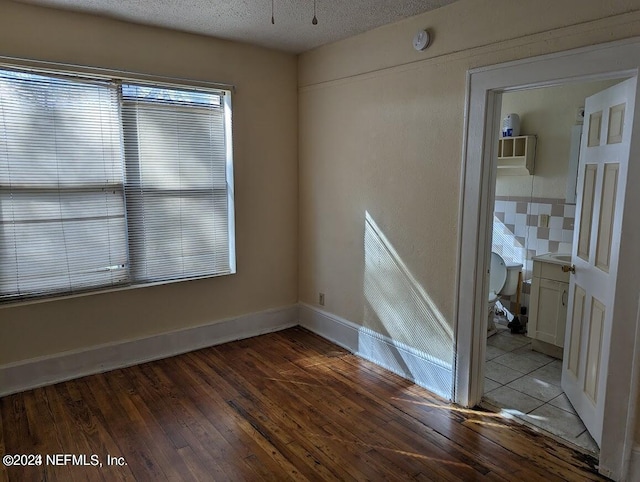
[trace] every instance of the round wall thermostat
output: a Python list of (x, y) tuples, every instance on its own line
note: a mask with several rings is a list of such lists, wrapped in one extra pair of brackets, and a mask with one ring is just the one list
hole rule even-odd
[(415, 35), (413, 39), (413, 46), (416, 51), (420, 51), (424, 50), (428, 46), (430, 39), (429, 33), (425, 30), (419, 30)]

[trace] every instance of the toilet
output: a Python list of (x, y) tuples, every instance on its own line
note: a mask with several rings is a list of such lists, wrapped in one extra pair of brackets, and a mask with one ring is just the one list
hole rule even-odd
[(492, 252), (491, 257), (490, 271), (489, 292), (488, 300), (489, 304), (489, 319), (488, 328), (489, 336), (496, 331), (495, 325), (493, 319), (495, 308), (495, 304), (500, 295), (505, 296), (509, 296), (516, 294), (518, 287), (518, 275), (523, 266), (522, 264), (506, 263), (499, 254)]

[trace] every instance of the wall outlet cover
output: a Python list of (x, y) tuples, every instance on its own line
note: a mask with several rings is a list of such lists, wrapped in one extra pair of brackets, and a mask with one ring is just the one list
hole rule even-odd
[(539, 217), (539, 221), (538, 226), (544, 228), (548, 228), (549, 224), (549, 218), (550, 216), (546, 214), (540, 214)]

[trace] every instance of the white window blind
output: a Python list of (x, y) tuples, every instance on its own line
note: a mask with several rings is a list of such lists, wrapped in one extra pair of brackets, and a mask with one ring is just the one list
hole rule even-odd
[(155, 283), (235, 272), (230, 146), (230, 112), (222, 91), (197, 90), (75, 78), (0, 69), (0, 301), (71, 293), (116, 285)]
[(123, 122), (127, 161), (126, 201), (129, 219), (131, 268), (135, 278), (149, 282), (170, 278), (201, 276), (213, 273), (230, 273), (225, 128), (223, 106), (220, 95), (126, 84), (122, 86), (123, 98)]
[(123, 160), (118, 109), (118, 92), (112, 84), (0, 70), (0, 299), (9, 299), (63, 292), (75, 292), (98, 286), (119, 284), (126, 279), (126, 237), (123, 193)]

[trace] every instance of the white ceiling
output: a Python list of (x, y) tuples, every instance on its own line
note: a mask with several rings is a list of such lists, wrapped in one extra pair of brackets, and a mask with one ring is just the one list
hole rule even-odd
[(22, 2), (101, 15), (142, 24), (158, 26), (254, 44), (289, 52), (298, 53), (363, 32), (382, 25), (390, 23), (449, 4), (456, 0), (316, 0), (317, 25), (312, 25), (314, 0), (273, 0), (275, 24), (271, 25), (271, 0), (17, 0)]

